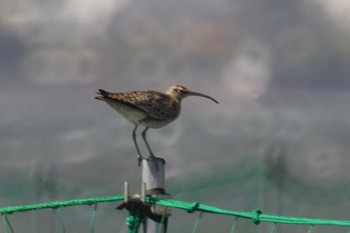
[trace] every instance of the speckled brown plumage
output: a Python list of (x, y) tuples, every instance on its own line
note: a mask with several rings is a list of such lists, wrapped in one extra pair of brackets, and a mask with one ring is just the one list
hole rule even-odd
[(176, 119), (180, 112), (180, 104), (178, 100), (166, 94), (160, 92), (154, 91), (135, 91), (120, 93), (111, 93), (100, 89), (100, 94), (103, 95), (96, 98), (106, 101), (105, 102), (117, 111), (134, 124), (140, 124), (146, 127), (153, 128), (158, 128), (162, 127), (167, 124)]
[(151, 90), (145, 91), (135, 91), (116, 93), (107, 92), (101, 89), (97, 93), (96, 99), (104, 101), (136, 126), (133, 131), (133, 139), (140, 159), (144, 158), (140, 152), (136, 140), (136, 132), (138, 125), (142, 125), (146, 128), (141, 134), (150, 153), (149, 159), (155, 158), (151, 150), (146, 139), (146, 133), (149, 128), (159, 128), (164, 126), (175, 120), (179, 116), (181, 109), (181, 100), (188, 96), (199, 96), (207, 98), (217, 103), (219, 103), (211, 97), (203, 94), (191, 91), (180, 85), (174, 85), (168, 89), (165, 93)]

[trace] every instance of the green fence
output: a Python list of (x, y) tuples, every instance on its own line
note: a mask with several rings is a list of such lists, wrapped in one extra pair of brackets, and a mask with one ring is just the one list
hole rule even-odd
[[(340, 220), (319, 219), (307, 218), (302, 218), (286, 216), (280, 216), (264, 214), (259, 210), (255, 210), (251, 212), (243, 212), (227, 210), (199, 203), (200, 202), (187, 202), (171, 199), (160, 199), (153, 197), (146, 197), (144, 201), (144, 205), (151, 205), (155, 204), (166, 207), (185, 211), (189, 213), (200, 212), (194, 225), (192, 232), (197, 232), (201, 219), (203, 213), (222, 215), (227, 215), (235, 217), (231, 229), (231, 233), (235, 233), (235, 224), (239, 218), (250, 219), (254, 224), (258, 224), (262, 222), (268, 222), (273, 223), (270, 233), (273, 233), (276, 224), (302, 224), (310, 226), (308, 232), (312, 232), (315, 225), (326, 225), (346, 227), (350, 227), (350, 221)], [(0, 208), (0, 213), (2, 216), (3, 228), (5, 233), (14, 232), (9, 216), (19, 212), (34, 211), (51, 208), (61, 226), (62, 232), (66, 232), (64, 225), (55, 211), (58, 208), (62, 208), (70, 206), (85, 205), (95, 205), (95, 207), (90, 220), (90, 232), (94, 233), (94, 225), (96, 217), (97, 204), (103, 202), (120, 202), (124, 201), (124, 195), (119, 195), (115, 196), (109, 196), (89, 198), (45, 203), (41, 203), (32, 205), (16, 206), (4, 207)], [(137, 232), (141, 221), (140, 220), (142, 213), (137, 211), (135, 212), (130, 212), (130, 216), (126, 219), (126, 223), (128, 226), (129, 232)], [(160, 224), (161, 229), (162, 224)]]

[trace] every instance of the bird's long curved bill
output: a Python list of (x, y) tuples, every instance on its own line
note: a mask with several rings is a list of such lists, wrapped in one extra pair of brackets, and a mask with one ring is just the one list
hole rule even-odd
[(188, 95), (198, 96), (207, 98), (218, 104), (219, 104), (219, 102), (213, 98), (207, 95), (201, 93), (190, 91), (189, 90)]

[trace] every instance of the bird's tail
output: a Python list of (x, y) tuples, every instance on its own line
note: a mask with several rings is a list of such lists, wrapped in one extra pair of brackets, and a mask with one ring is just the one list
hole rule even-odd
[(99, 89), (98, 92), (95, 93), (99, 96), (95, 96), (94, 98), (98, 100), (105, 100), (108, 96), (108, 92), (102, 89)]

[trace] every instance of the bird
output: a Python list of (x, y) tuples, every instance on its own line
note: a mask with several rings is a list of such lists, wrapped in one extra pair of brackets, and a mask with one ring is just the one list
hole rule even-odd
[[(189, 90), (189, 89), (181, 85), (173, 85), (164, 92), (162, 92), (151, 90), (144, 90), (124, 92), (115, 93), (106, 91), (100, 88), (96, 94), (95, 99), (103, 101), (123, 116), (135, 126), (132, 132), (132, 138), (137, 151), (139, 164), (140, 164), (143, 159), (148, 160), (153, 160), (156, 158), (147, 140), (146, 135), (149, 128), (160, 128), (165, 126), (177, 119), (181, 111), (181, 101), (188, 96), (198, 96), (207, 98), (218, 104), (219, 102), (213, 98), (207, 95)], [(141, 134), (143, 140), (150, 154), (148, 159), (141, 155), (136, 138), (136, 131), (140, 125), (145, 127)]]

